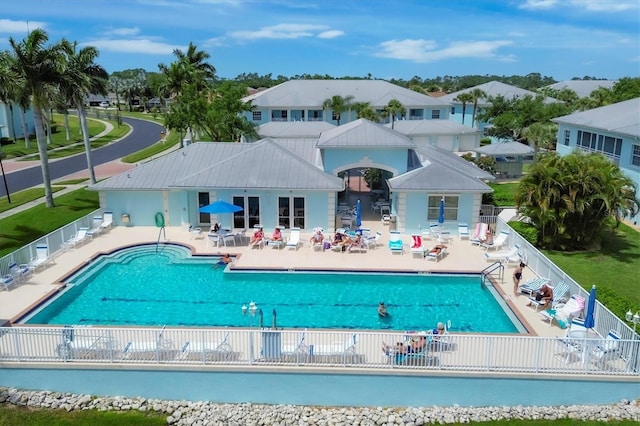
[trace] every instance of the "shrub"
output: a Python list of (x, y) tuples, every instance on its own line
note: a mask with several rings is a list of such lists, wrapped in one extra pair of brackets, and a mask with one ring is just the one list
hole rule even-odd
[(536, 229), (532, 224), (516, 221), (510, 221), (508, 224), (526, 240), (530, 243), (535, 246), (537, 242), (537, 237), (538, 233)]
[(4, 137), (0, 138), (0, 146), (9, 145), (14, 143), (15, 142), (11, 139), (7, 137)]
[(491, 138), (485, 137), (480, 140), (480, 144), (481, 148), (483, 146), (490, 145), (492, 142)]

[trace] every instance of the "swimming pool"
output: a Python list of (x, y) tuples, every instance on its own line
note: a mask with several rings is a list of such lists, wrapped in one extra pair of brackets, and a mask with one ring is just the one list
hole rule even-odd
[[(491, 289), (480, 285), (479, 276), (358, 273), (225, 272), (221, 267), (213, 267), (218, 257), (191, 256), (189, 249), (176, 245), (148, 245), (124, 249), (99, 258), (65, 280), (69, 288), (25, 321), (29, 324), (218, 326), (244, 327), (258, 325), (259, 317), (243, 316), (240, 307), (254, 301), (263, 313), (264, 326), (271, 326), (275, 315), (278, 327), (298, 328), (418, 330), (434, 328), (437, 322), (451, 321), (451, 331), (511, 333), (518, 332), (518, 326)], [(391, 314), (389, 319), (381, 319), (377, 314), (377, 304), (384, 300)]]

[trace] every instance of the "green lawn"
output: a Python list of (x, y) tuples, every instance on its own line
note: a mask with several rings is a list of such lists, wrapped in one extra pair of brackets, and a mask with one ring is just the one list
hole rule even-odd
[(48, 409), (32, 408), (10, 405), (0, 405), (0, 426), (84, 426), (88, 425), (95, 426), (118, 426), (125, 425), (148, 426), (157, 426), (166, 425), (166, 415), (150, 412), (143, 413), (138, 411), (120, 412), (102, 412), (95, 410), (89, 410), (68, 412), (60, 409)]

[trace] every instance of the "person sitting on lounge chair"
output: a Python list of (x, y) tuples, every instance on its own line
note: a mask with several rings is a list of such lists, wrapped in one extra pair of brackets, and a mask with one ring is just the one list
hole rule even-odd
[[(543, 284), (540, 289), (534, 292), (535, 300), (539, 302), (543, 302), (542, 308), (547, 308), (549, 304), (553, 299), (553, 289), (546, 284)], [(531, 306), (532, 304), (530, 301), (527, 306)]]
[(324, 236), (321, 230), (316, 230), (313, 234), (310, 239), (310, 242), (313, 244), (322, 244), (324, 240)]
[(332, 242), (332, 246), (343, 245), (344, 242), (346, 238), (346, 235), (339, 232), (336, 232), (334, 236), (334, 238)]
[(282, 241), (282, 233), (280, 228), (278, 227), (276, 227), (271, 238), (271, 241)]
[(436, 256), (440, 254), (442, 250), (447, 248), (447, 246), (442, 244), (439, 244), (430, 249), (428, 253), (436, 255)]
[(249, 245), (255, 245), (260, 243), (264, 238), (264, 232), (262, 228), (257, 228), (254, 232), (249, 243)]

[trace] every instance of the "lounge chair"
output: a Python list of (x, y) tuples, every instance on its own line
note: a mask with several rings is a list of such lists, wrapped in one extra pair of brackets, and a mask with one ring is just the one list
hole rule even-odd
[(488, 225), (487, 223), (479, 222), (476, 227), (474, 233), (470, 236), (469, 241), (474, 245), (478, 245), (486, 240), (486, 234), (488, 229)]
[(9, 291), (11, 286), (16, 284), (16, 282), (15, 278), (11, 275), (8, 274), (1, 277), (0, 280), (5, 289), (5, 290)]
[(389, 347), (384, 351), (388, 358), (390, 364), (401, 365), (418, 366), (431, 365), (432, 363), (429, 354), (429, 348), (432, 341), (431, 333), (416, 335), (420, 338), (424, 339), (422, 347), (415, 348), (410, 341), (405, 343), (405, 344)]
[(467, 241), (470, 237), (468, 225), (467, 223), (459, 223), (458, 226), (458, 233), (460, 240), (467, 239)]
[(592, 361), (596, 362), (596, 365), (603, 369), (608, 361), (614, 360), (620, 357), (619, 348), (619, 343), (620, 337), (614, 330), (610, 330), (604, 340), (593, 349), (590, 355)]
[(512, 247), (506, 250), (502, 250), (493, 252), (486, 251), (483, 255), (486, 260), (492, 262), (500, 261), (504, 262), (509, 263), (520, 261), (522, 257), (520, 253), (520, 246), (516, 244)]
[(204, 362), (209, 361), (226, 361), (231, 360), (238, 354), (234, 354), (233, 349), (229, 341), (229, 332), (227, 332), (215, 341), (207, 341), (203, 340), (199, 341), (186, 341), (183, 345), (181, 351), (180, 359), (185, 360), (200, 361)]
[(507, 241), (509, 236), (509, 232), (505, 231), (501, 231), (498, 236), (495, 237), (492, 242), (486, 242), (486, 241), (479, 243), (480, 247), (484, 247), (487, 251), (490, 249), (497, 249), (502, 247), (507, 244)]
[(113, 212), (111, 211), (105, 211), (102, 218), (101, 227), (104, 230), (110, 229), (113, 225)]
[(376, 232), (376, 233), (367, 237), (364, 237), (363, 240), (367, 246), (368, 249), (373, 249), (377, 248), (380, 243), (379, 242), (379, 241), (382, 236), (381, 232), (377, 231)]
[(281, 349), (281, 355), (285, 360), (289, 360), (297, 362), (302, 362), (306, 361), (309, 355), (310, 347), (305, 343), (306, 334), (306, 330), (299, 335), (295, 341), (289, 342), (283, 342)]
[(85, 329), (82, 335), (78, 335), (77, 330), (65, 327), (63, 333), (64, 337), (64, 341), (56, 346), (56, 353), (62, 360), (83, 359), (114, 359), (119, 353), (120, 343), (111, 335), (92, 334), (89, 328)]
[(169, 360), (175, 358), (177, 352), (174, 348), (173, 342), (164, 336), (164, 327), (158, 334), (155, 340), (151, 341), (131, 341), (126, 344), (123, 351), (125, 358), (131, 360), (154, 360), (158, 361)]
[(577, 294), (572, 296), (566, 303), (560, 303), (546, 310), (540, 312), (541, 317), (551, 325), (554, 319), (555, 319), (560, 327), (564, 329), (567, 328), (573, 318), (579, 317), (583, 312), (585, 305), (585, 298)]
[[(564, 300), (565, 295), (570, 291), (570, 285), (564, 281), (561, 281), (555, 285), (556, 286), (551, 287), (553, 291), (553, 295), (552, 300), (548, 303), (552, 307)], [(542, 300), (538, 300), (534, 297), (529, 297), (529, 306), (533, 307), (536, 311), (540, 308), (546, 306), (546, 302)]]
[(28, 264), (27, 264), (29, 268), (35, 271), (41, 266), (45, 266), (52, 263), (55, 263), (54, 259), (49, 255), (48, 245), (42, 244), (36, 245), (36, 256), (32, 258)]
[(13, 262), (9, 264), (9, 273), (16, 281), (18, 283), (24, 282), (31, 275), (32, 271), (27, 264), (22, 264), (18, 265), (17, 263)]
[(388, 245), (392, 253), (397, 253), (404, 254), (404, 246), (402, 241), (400, 232), (398, 231), (390, 231), (390, 235)]
[[(255, 225), (253, 229), (254, 229), (253, 235), (252, 235), (249, 245), (252, 248), (259, 248), (259, 249), (263, 248), (267, 241), (265, 237), (264, 236), (263, 229), (262, 225)], [(254, 239), (258, 232), (262, 232), (262, 237), (257, 239)], [(217, 244), (220, 245), (221, 241), (220, 237)], [(254, 240), (252, 243), (251, 240)]]
[(358, 341), (358, 337), (357, 333), (352, 335), (347, 335), (343, 341), (337, 341), (329, 345), (321, 345), (309, 344), (309, 356), (312, 361), (323, 361), (333, 363), (345, 363), (350, 360), (357, 358), (356, 347)]
[(550, 278), (538, 277), (529, 280), (519, 285), (519, 289), (521, 293), (530, 295), (542, 287), (542, 285), (550, 283)]
[(427, 261), (433, 261), (437, 262), (442, 259), (444, 258), (444, 257), (447, 253), (447, 248), (446, 246), (438, 245), (436, 251), (426, 251), (424, 256)]
[(368, 251), (368, 245), (365, 241), (364, 237), (361, 234), (359, 237), (359, 241), (355, 241), (348, 246), (347, 251), (350, 252), (358, 252), (362, 253)]
[(410, 252), (415, 256), (422, 258), (424, 257), (424, 253), (425, 251), (421, 235), (413, 234), (412, 236), (411, 234), (412, 241), (410, 249)]
[(62, 244), (63, 251), (69, 249), (74, 248), (79, 245), (83, 244), (88, 238), (87, 233), (89, 229), (87, 228), (79, 228), (76, 234), (68, 240)]
[(98, 236), (102, 231), (103, 229), (101, 225), (102, 225), (103, 220), (102, 216), (94, 216), (93, 219), (91, 228), (87, 231), (87, 235), (89, 238), (93, 238), (94, 236)]
[(290, 235), (285, 245), (286, 248), (290, 249), (297, 250), (300, 245), (301, 245), (300, 234), (301, 231), (299, 227), (292, 227), (290, 231)]

